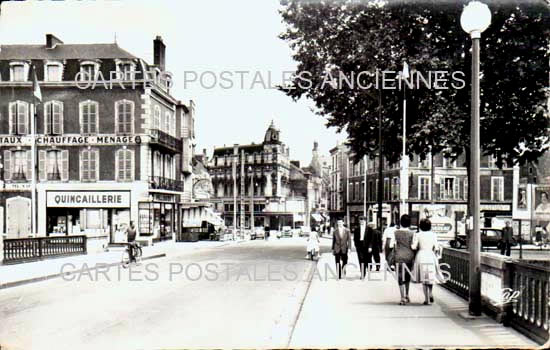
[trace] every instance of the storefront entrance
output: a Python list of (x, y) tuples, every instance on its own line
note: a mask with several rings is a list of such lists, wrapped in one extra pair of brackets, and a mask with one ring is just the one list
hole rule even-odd
[(31, 233), (32, 228), (31, 227), (32, 223), (31, 216), (31, 199), (19, 196), (18, 196), (16, 197), (7, 199), (6, 204), (7, 216), (6, 214), (7, 237), (8, 239), (15, 238), (23, 238), (28, 237)]

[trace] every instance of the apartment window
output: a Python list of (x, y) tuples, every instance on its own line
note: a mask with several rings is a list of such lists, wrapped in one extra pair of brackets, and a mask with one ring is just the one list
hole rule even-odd
[(42, 181), (48, 180), (49, 181), (68, 181), (69, 177), (68, 170), (69, 172), (69, 159), (68, 161), (69, 154), (68, 150), (39, 150), (39, 180)]
[(503, 201), (504, 199), (504, 178), (499, 176), (500, 177), (491, 177), (491, 200), (496, 201)]
[(97, 149), (86, 149), (81, 151), (80, 158), (80, 175), (81, 181), (98, 181), (99, 165), (99, 153)]
[(116, 167), (117, 181), (132, 181), (134, 178), (134, 151), (126, 149), (121, 149), (116, 152)]
[(384, 181), (384, 200), (389, 200), (390, 198), (390, 180), (389, 178), (385, 178)]
[(87, 61), (81, 63), (80, 68), (80, 80), (85, 81), (90, 81), (96, 79), (97, 75), (99, 71), (99, 64), (95, 62)]
[(419, 199), (423, 200), (427, 200), (431, 199), (431, 178), (427, 176), (419, 176), (419, 185), (418, 192), (419, 190), (418, 197)]
[(115, 102), (115, 129), (117, 134), (133, 134), (134, 103), (132, 101), (126, 100), (123, 100)]
[(458, 186), (458, 182), (456, 178), (454, 177), (442, 177), (440, 181), (440, 187), (441, 199), (458, 199), (458, 195), (459, 191)]
[(4, 150), (4, 180), (23, 181), (31, 180), (32, 174), (32, 154), (30, 150)]
[(29, 69), (29, 65), (28, 63), (20, 62), (13, 62), (11, 63), (10, 64), (10, 80), (14, 82), (20, 82), (27, 81), (28, 73)]
[(165, 114), (164, 127), (164, 131), (169, 134), (172, 135), (174, 130), (175, 130), (175, 127), (172, 127), (171, 122), (172, 124), (172, 115), (170, 112), (166, 112)]
[(443, 168), (456, 168), (457, 162), (456, 160), (452, 160), (446, 157), (443, 157)]
[(420, 161), (420, 163), (419, 163), (421, 168), (431, 168), (431, 155), (429, 154), (427, 154), (425, 159)]
[(466, 200), (468, 199), (468, 178), (465, 178), (463, 181), (463, 199)]
[(9, 128), (10, 134), (15, 135), (25, 135), (29, 132), (28, 128), (29, 124), (29, 104), (26, 102), (20, 101), (17, 101), (9, 103)]
[(122, 80), (133, 80), (135, 77), (135, 63), (130, 61), (118, 61), (117, 59), (117, 66), (116, 64), (117, 74), (117, 79)]
[(493, 155), (489, 155), (488, 158), (488, 168), (497, 168), (496, 161), (498, 160)]
[(51, 82), (60, 82), (62, 79), (62, 73), (63, 67), (62, 63), (47, 63), (45, 66), (44, 77), (44, 81)]
[(45, 134), (54, 135), (58, 135), (63, 134), (63, 103), (59, 101), (49, 101), (44, 104), (44, 114), (45, 118), (44, 122), (45, 128)]
[(98, 102), (88, 100), (80, 103), (80, 126), (81, 134), (96, 134), (98, 131)]
[(155, 106), (154, 112), (153, 125), (153, 129), (155, 129), (159, 130), (161, 126), (161, 110), (159, 106)]
[(394, 177), (393, 179), (392, 190), (392, 199), (395, 200), (399, 200), (400, 196), (400, 180), (398, 177)]

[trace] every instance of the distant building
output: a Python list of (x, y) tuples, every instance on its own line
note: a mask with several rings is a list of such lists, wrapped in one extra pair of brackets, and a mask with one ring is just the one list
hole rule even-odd
[[(334, 226), (337, 220), (346, 219), (347, 194), (348, 182), (347, 183), (348, 171), (347, 166), (349, 161), (348, 148), (345, 144), (338, 144), (330, 150), (331, 161), (330, 168), (330, 188), (328, 206), (331, 226)], [(345, 222), (349, 225), (349, 221)]]
[[(322, 202), (321, 197), (319, 170), (315, 159), (308, 169), (301, 169), (299, 162), (289, 161), (289, 148), (282, 142), (280, 130), (272, 122), (265, 133), (263, 142), (258, 144), (237, 145), (215, 148), (213, 156), (209, 164), (209, 170), (212, 180), (214, 191), (214, 209), (222, 214), (226, 226), (231, 227), (235, 224), (237, 228), (250, 228), (253, 221), (253, 227), (267, 227), (271, 230), (279, 230), (284, 226), (297, 227), (310, 224), (310, 215), (316, 211)], [(318, 150), (314, 146), (314, 154)]]

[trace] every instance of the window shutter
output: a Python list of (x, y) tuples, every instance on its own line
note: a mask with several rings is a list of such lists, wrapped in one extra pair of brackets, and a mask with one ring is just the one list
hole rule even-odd
[(98, 132), (98, 109), (98, 105), (94, 103), (90, 106), (90, 110), (94, 112), (90, 114), (90, 124), (91, 122), (90, 128), (90, 132), (95, 134), (96, 133)]
[(120, 167), (121, 155), (121, 151), (119, 150), (115, 152), (115, 179), (116, 181), (120, 181), (121, 180), (120, 175)]
[(446, 178), (442, 177), (440, 179), (439, 194), (440, 192), (440, 199), (446, 199), (446, 192), (445, 183), (445, 179)]
[(127, 171), (126, 175), (126, 179), (132, 181), (134, 178), (134, 171), (133, 173), (134, 168), (133, 166), (134, 152), (130, 150), (127, 150), (126, 153), (126, 160), (127, 164), (126, 171)]
[(32, 151), (28, 150), (27, 152), (26, 150), (26, 161), (27, 165), (25, 171), (25, 176), (28, 181), (32, 181), (32, 169)]
[(88, 133), (88, 126), (89, 120), (88, 122), (89, 109), (89, 105), (87, 102), (83, 104), (81, 108), (81, 116), (82, 114), (81, 123), (81, 133)]
[(122, 104), (120, 101), (116, 101), (118, 102), (115, 102), (115, 133), (117, 134), (121, 132), (121, 127), (120, 123), (121, 115), (121, 108)]
[(16, 134), (16, 127), (15, 119), (17, 111), (17, 103), (11, 103), (9, 109), (9, 133), (12, 134)]
[(80, 163), (80, 179), (84, 181), (88, 179), (86, 171), (86, 167), (85, 164), (88, 150), (83, 150), (80, 154), (79, 165)]
[(93, 174), (94, 176), (92, 178), (93, 181), (98, 181), (99, 179), (99, 152), (98, 150), (94, 150), (90, 153), (90, 157), (91, 161), (93, 158), (93, 163), (89, 164), (92, 166), (93, 166)]
[(459, 199), (459, 192), (460, 194), (459, 185), (459, 180), (460, 179), (456, 178), (454, 180), (454, 191), (453, 198), (455, 199)]
[(51, 119), (52, 108), (52, 104), (50, 103), (48, 103), (44, 105), (44, 113), (45, 119), (44, 123), (45, 127), (45, 134), (51, 134), (51, 123), (52, 117)]
[(45, 181), (46, 179), (46, 151), (42, 150), (40, 150), (39, 153), (39, 178), (40, 181)]
[(53, 103), (52, 106), (52, 110), (53, 114), (52, 119), (52, 130), (54, 134), (62, 134), (61, 127), (62, 120), (61, 116), (62, 110), (62, 105), (59, 103)]
[(11, 180), (12, 164), (12, 152), (9, 150), (5, 150), (4, 153), (4, 180)]
[(62, 150), (61, 153), (61, 163), (62, 167), (61, 174), (61, 180), (64, 181), (68, 181), (69, 179), (69, 157), (68, 150)]
[(28, 105), (24, 104), (20, 104), (19, 107), (18, 114), (19, 112), (19, 126), (18, 130), (20, 134), (25, 134), (25, 135), (29, 133), (28, 129), (29, 121)]

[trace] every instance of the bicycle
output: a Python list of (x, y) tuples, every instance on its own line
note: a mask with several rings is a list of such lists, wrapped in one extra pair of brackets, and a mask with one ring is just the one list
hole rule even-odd
[(128, 243), (126, 247), (127, 248), (123, 250), (122, 255), (122, 266), (125, 268), (129, 266), (130, 264), (130, 249), (134, 249), (134, 263), (138, 265), (141, 261), (142, 253), (142, 249), (140, 245), (136, 242), (132, 243)]

